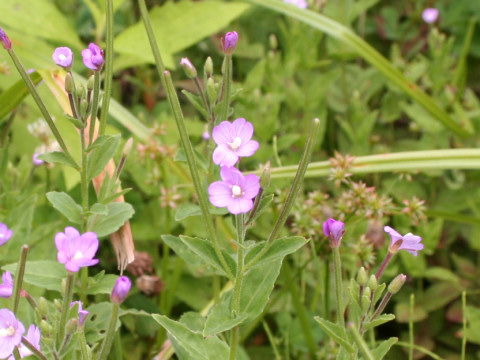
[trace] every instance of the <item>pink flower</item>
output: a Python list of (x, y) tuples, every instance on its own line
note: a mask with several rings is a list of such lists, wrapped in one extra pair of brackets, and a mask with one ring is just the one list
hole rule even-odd
[(13, 234), (12, 230), (8, 229), (7, 225), (1, 222), (0, 223), (0, 246), (4, 245), (12, 236)]
[(214, 206), (221, 207), (226, 207), (230, 213), (235, 214), (245, 213), (251, 210), (253, 206), (253, 200), (260, 190), (260, 185), (258, 175), (252, 174), (245, 176), (236, 168), (223, 166), (220, 171), (222, 181), (216, 181), (209, 185), (208, 192), (210, 196), (210, 201)]
[(285, 3), (288, 3), (296, 6), (300, 8), (305, 9), (308, 7), (308, 4), (306, 0), (284, 0)]
[(437, 19), (439, 15), (439, 10), (435, 8), (426, 8), (422, 13), (422, 17), (425, 22), (431, 24), (429, 23), (434, 23)]
[(100, 261), (97, 259), (93, 259), (99, 246), (99, 242), (95, 233), (91, 232), (87, 232), (81, 235), (74, 227), (65, 227), (65, 233), (60, 232), (55, 235), (55, 243), (58, 250), (57, 256), (57, 260), (61, 263), (65, 264), (66, 269), (72, 272), (78, 272), (81, 267), (96, 265)]
[(226, 33), (224, 38), (222, 38), (222, 42), (224, 53), (228, 55), (231, 55), (234, 51), (236, 47), (238, 40), (238, 35), (236, 31), (232, 31), (234, 32), (230, 32)]
[(418, 256), (417, 251), (424, 249), (424, 245), (420, 243), (423, 239), (419, 236), (414, 235), (410, 233), (403, 236), (399, 234), (396, 230), (388, 226), (384, 226), (384, 231), (388, 233), (391, 237), (391, 243), (389, 249), (390, 253), (395, 253), (401, 250), (405, 250), (409, 252), (415, 256)]
[(214, 128), (212, 132), (212, 136), (217, 146), (213, 153), (213, 160), (215, 164), (222, 166), (232, 166), (238, 161), (239, 157), (247, 157), (252, 155), (255, 153), (259, 146), (258, 142), (250, 139), (252, 138), (254, 129), (252, 124), (243, 118), (238, 118), (232, 123), (224, 121)]
[(82, 50), (82, 55), (84, 64), (86, 67), (95, 71), (100, 70), (104, 63), (104, 54), (103, 50), (99, 48), (96, 44), (92, 43), (90, 43), (87, 49)]
[(125, 276), (120, 276), (116, 281), (116, 282), (113, 289), (112, 288), (111, 299), (112, 303), (117, 304), (121, 304), (126, 298), (130, 290), (131, 286), (131, 282), (129, 278)]
[(5, 271), (2, 276), (3, 283), (1, 284), (0, 285), (0, 297), (5, 298), (10, 298), (13, 292), (14, 283), (10, 272), (9, 271)]
[(39, 166), (44, 164), (44, 161), (40, 159), (38, 159), (38, 156), (42, 154), (36, 153), (34, 153), (32, 157), (32, 162), (35, 166)]
[(25, 329), (22, 323), (16, 319), (14, 313), (7, 309), (0, 309), (0, 358), (3, 359), (7, 358), (12, 354), (15, 347), (21, 343), (22, 336), (25, 331)]
[(73, 53), (71, 49), (67, 47), (59, 47), (57, 48), (56, 48), (52, 56), (53, 59), (56, 64), (68, 70), (71, 68), (73, 61)]
[(327, 236), (330, 240), (330, 244), (332, 248), (336, 248), (340, 246), (341, 240), (345, 232), (344, 227), (345, 226), (343, 222), (342, 221), (338, 221), (332, 218), (329, 218), (328, 220), (323, 223), (323, 229), (325, 236)]
[(70, 308), (71, 308), (76, 304), (78, 304), (78, 324), (79, 326), (83, 326), (84, 322), (85, 322), (86, 318), (89, 314), (89, 312), (85, 310), (83, 310), (82, 305), (83, 305), (81, 301), (75, 301), (70, 304)]
[[(40, 351), (40, 346), (41, 334), (39, 328), (32, 324), (31, 324), (25, 337), (27, 341), (31, 344), (39, 351)], [(33, 353), (28, 347), (21, 343), (18, 346), (19, 354), (20, 352), (20, 357), (23, 358), (32, 355)], [(10, 360), (14, 360), (14, 359), (13, 355), (7, 359)]]
[(11, 48), (11, 42), (9, 38), (1, 27), (0, 28), (0, 41), (5, 49), (10, 50)]

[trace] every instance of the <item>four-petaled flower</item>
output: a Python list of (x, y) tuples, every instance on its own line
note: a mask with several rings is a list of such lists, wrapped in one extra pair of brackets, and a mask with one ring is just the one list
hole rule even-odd
[(2, 280), (3, 282), (0, 286), (0, 297), (3, 298), (10, 298), (13, 292), (14, 283), (10, 272), (9, 271), (5, 271), (2, 276)]
[(70, 308), (71, 308), (76, 304), (78, 304), (78, 324), (79, 326), (83, 326), (87, 316), (89, 315), (89, 311), (83, 309), (82, 306), (83, 305), (81, 301), (75, 301), (70, 304)]
[(0, 358), (4, 359), (12, 355), (13, 349), (21, 343), (22, 337), (25, 331), (23, 324), (15, 317), (14, 313), (7, 309), (0, 309)]
[[(32, 345), (39, 351), (41, 350), (40, 346), (41, 334), (39, 328), (37, 327), (33, 324), (31, 324), (29, 328), (25, 337), (28, 342)], [(17, 346), (20, 354), (20, 357), (23, 358), (32, 355), (33, 353), (29, 348), (22, 343), (21, 343)], [(14, 356), (10, 356), (7, 360), (15, 360)]]
[(220, 173), (222, 181), (216, 181), (209, 185), (208, 192), (210, 197), (210, 201), (214, 206), (221, 207), (226, 207), (230, 213), (235, 214), (245, 213), (251, 210), (253, 206), (253, 200), (257, 195), (260, 189), (260, 185), (258, 175), (252, 174), (245, 176), (237, 169), (233, 167), (227, 167), (225, 166), (221, 168)]
[(57, 256), (57, 260), (61, 263), (65, 264), (66, 269), (72, 272), (78, 272), (81, 267), (96, 265), (100, 261), (97, 259), (93, 259), (98, 248), (99, 242), (95, 233), (91, 232), (87, 232), (81, 235), (74, 227), (65, 227), (65, 233), (60, 232), (55, 235), (55, 243), (58, 250)]
[(90, 43), (87, 49), (84, 49), (82, 52), (83, 61), (85, 66), (90, 69), (95, 71), (100, 70), (104, 63), (104, 53), (102, 49), (94, 43)]
[(52, 55), (53, 60), (56, 64), (68, 70), (71, 68), (73, 61), (73, 53), (71, 49), (67, 47), (57, 47)]
[(422, 13), (422, 19), (427, 23), (434, 23), (437, 19), (439, 15), (439, 10), (435, 8), (426, 8)]
[(12, 230), (8, 229), (7, 225), (3, 223), (0, 222), (0, 246), (4, 245), (12, 236), (13, 234)]
[(213, 153), (213, 160), (215, 164), (222, 166), (233, 166), (238, 161), (239, 157), (245, 157), (253, 155), (255, 153), (259, 146), (258, 142), (250, 139), (252, 138), (254, 129), (252, 124), (243, 118), (238, 118), (232, 123), (225, 121), (221, 122), (218, 126), (214, 127), (212, 134), (213, 139), (218, 146)]
[(129, 278), (125, 276), (120, 276), (116, 281), (116, 282), (112, 290), (111, 297), (111, 299), (112, 303), (116, 304), (120, 304), (124, 301), (128, 294), (130, 290), (131, 286), (131, 282)]
[(341, 240), (345, 232), (344, 228), (345, 226), (342, 221), (338, 221), (332, 218), (330, 218), (323, 223), (323, 229), (325, 236), (329, 238), (330, 242), (330, 246), (333, 248), (337, 248), (340, 246)]
[(390, 253), (395, 253), (401, 250), (405, 250), (417, 257), (417, 251), (424, 249), (424, 245), (421, 244), (422, 238), (419, 236), (408, 233), (403, 236), (395, 230), (389, 226), (385, 226), (383, 230), (391, 236), (391, 241), (389, 249)]
[(230, 32), (226, 33), (224, 38), (222, 38), (222, 42), (224, 53), (228, 55), (231, 55), (234, 51), (236, 47), (238, 40), (238, 35), (236, 31), (232, 31), (234, 32)]

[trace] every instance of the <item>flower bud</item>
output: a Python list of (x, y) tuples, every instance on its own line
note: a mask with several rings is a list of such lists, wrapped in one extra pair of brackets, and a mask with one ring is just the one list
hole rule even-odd
[(52, 330), (52, 328), (50, 324), (45, 320), (42, 319), (40, 323), (40, 324), (39, 328), (41, 329), (41, 333), (44, 334), (51, 334)]
[(222, 40), (223, 49), (225, 54), (226, 55), (232, 55), (236, 47), (238, 40), (238, 36), (237, 32), (233, 31), (234, 32), (228, 32)]
[(361, 306), (362, 312), (366, 312), (369, 309), (371, 301), (371, 295), (372, 293), (370, 288), (368, 287), (367, 286), (364, 290), (364, 293), (361, 298)]
[(82, 99), (80, 105), (80, 113), (83, 119), (84, 117), (85, 119), (89, 105), (86, 99)]
[(358, 272), (357, 277), (357, 283), (361, 286), (365, 286), (367, 282), (367, 277), (368, 275), (364, 267), (361, 267)]
[(112, 291), (111, 296), (111, 301), (115, 304), (121, 304), (125, 299), (126, 298), (131, 287), (131, 282), (129, 278), (125, 276), (120, 276), (117, 280)]
[(9, 38), (1, 27), (0, 28), (0, 41), (5, 49), (8, 50), (12, 49), (11, 48), (11, 42)]
[(46, 318), (48, 313), (48, 304), (47, 300), (43, 297), (40, 297), (38, 301), (38, 307), (39, 313), (41, 318)]
[(206, 77), (209, 78), (213, 76), (213, 61), (211, 57), (207, 57), (206, 62), (205, 60), (204, 71)]
[(340, 221), (338, 221), (332, 218), (329, 219), (323, 223), (323, 230), (325, 235), (329, 238), (330, 242), (330, 246), (333, 248), (337, 248), (340, 246), (342, 237), (345, 232), (344, 227), (344, 223)]
[(212, 79), (214, 78), (209, 77), (207, 80), (206, 90), (208, 98), (210, 102), (214, 102), (216, 98), (217, 94), (217, 92), (214, 80)]
[(180, 64), (184, 69), (186, 76), (192, 79), (197, 77), (197, 70), (188, 58), (182, 58), (180, 62)]
[(406, 280), (406, 275), (402, 274), (400, 274), (392, 280), (388, 287), (388, 292), (390, 292), (392, 294), (396, 294), (401, 288), (404, 284)]
[(77, 331), (78, 325), (78, 321), (76, 318), (72, 318), (67, 322), (66, 329), (66, 334), (72, 334)]
[(74, 92), (74, 83), (73, 78), (71, 74), (72, 73), (67, 73), (66, 77), (65, 78), (65, 91), (70, 94)]
[(426, 8), (422, 13), (422, 18), (426, 23), (430, 24), (435, 22), (438, 18), (439, 14), (439, 10), (435, 8)]
[(87, 90), (92, 91), (93, 91), (94, 87), (94, 75), (90, 76), (87, 82)]
[(73, 63), (73, 53), (71, 49), (67, 47), (57, 47), (52, 55), (53, 60), (58, 66), (63, 67), (66, 71), (70, 71), (71, 67)]
[(369, 277), (368, 285), (371, 289), (371, 290), (375, 291), (377, 289), (378, 285), (378, 281), (375, 275), (373, 274)]

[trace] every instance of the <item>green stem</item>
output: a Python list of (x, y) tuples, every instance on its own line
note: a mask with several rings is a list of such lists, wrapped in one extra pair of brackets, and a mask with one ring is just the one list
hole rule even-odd
[(72, 164), (76, 164), (78, 170), (78, 165), (77, 163), (70, 153), (57, 128), (55, 124), (53, 119), (47, 109), (37, 90), (30, 77), (27, 73), (21, 62), (12, 48), (8, 52), (12, 59), (20, 75), (24, 81), (30, 92), (39, 109), (50, 128), (56, 140), (63, 151), (67, 157), (71, 160)]
[(237, 359), (236, 355), (239, 341), (239, 334), (240, 330), (238, 325), (231, 330), (230, 353), (229, 360), (235, 360)]
[(70, 304), (72, 301), (74, 285), (75, 273), (73, 272), (67, 271), (67, 279), (65, 288), (65, 292), (62, 305), (61, 316), (59, 326), (57, 332), (57, 343), (58, 345), (62, 344), (65, 334), (65, 330)]
[(87, 156), (85, 140), (85, 130), (81, 128), (80, 132), (81, 142), (81, 167), (80, 171), (81, 183), (81, 191), (82, 213), (82, 233), (86, 232), (87, 230), (89, 214), (89, 203), (88, 194), (89, 182), (87, 178)]
[(81, 348), (82, 360), (90, 360), (90, 358), (86, 340), (85, 335), (85, 331), (84, 333), (83, 328), (79, 335), (80, 337), (80, 342)]
[(101, 347), (97, 360), (105, 360), (108, 355), (115, 336), (115, 332), (116, 324), (118, 316), (119, 308), (120, 304), (113, 304), (112, 312), (111, 315), (108, 327), (107, 332), (103, 341)]
[(409, 324), (408, 330), (409, 332), (409, 341), (411, 345), (409, 349), (409, 360), (413, 360), (413, 354), (414, 336), (413, 321), (414, 303), (415, 295), (411, 293), (410, 298), (410, 305)]
[(217, 125), (221, 121), (227, 120), (228, 116), (228, 111), (230, 103), (231, 90), (232, 74), (232, 55), (228, 54), (224, 56), (223, 68), (222, 66), (223, 74), (222, 89), (221, 94), (219, 98), (221, 102), (221, 106), (220, 108), (219, 115), (216, 120)]
[(26, 346), (36, 357), (42, 360), (48, 360), (48, 358), (32, 344), (30, 343), (26, 337), (22, 337), (22, 344)]
[(199, 92), (201, 99), (209, 118), (206, 120), (208, 121), (210, 120), (211, 114), (211, 108), (209, 103), (206, 97), (205, 91), (204, 90), (200, 83), (198, 76), (197, 76), (193, 79), (198, 92)]
[(380, 303), (376, 310), (369, 320), (369, 322), (373, 321), (376, 318), (382, 313), (385, 307), (388, 303), (390, 300), (392, 296), (392, 294), (391, 292), (387, 292)]
[(103, 97), (99, 131), (99, 136), (104, 135), (107, 123), (108, 113), (111, 94), (112, 87), (113, 69), (113, 52), (114, 46), (113, 19), (113, 0), (105, 0), (106, 20), (106, 51), (105, 55), (104, 88), (104, 93)]
[(95, 128), (95, 124), (98, 113), (98, 109), (100, 93), (100, 71), (95, 71), (94, 74), (94, 81), (93, 94), (91, 110), (90, 116), (89, 133), (89, 145), (91, 145), (93, 141), (94, 134)]
[(278, 218), (270, 235), (265, 245), (250, 262), (245, 265), (245, 272), (246, 272), (257, 263), (270, 247), (275, 239), (279, 230), (282, 228), (287, 218), (294, 203), (294, 201), (302, 185), (303, 181), (314, 147), (316, 139), (318, 135), (320, 120), (315, 118), (312, 123), (304, 152), (296, 173), (292, 186)]
[[(437, 360), (445, 360), (445, 359), (437, 355), (424, 347), (417, 345), (413, 345), (413, 348), (418, 351), (423, 353), (426, 355), (430, 356), (432, 359)], [(408, 342), (404, 342), (400, 341), (395, 344), (395, 345), (409, 348), (412, 345)]]
[(169, 103), (173, 113), (180, 136), (182, 147), (184, 148), (188, 165), (200, 206), (203, 220), (206, 226), (208, 236), (211, 240), (217, 255), (228, 277), (231, 281), (234, 277), (220, 249), (216, 235), (212, 218), (209, 211), (208, 200), (198, 173), (192, 145), (190, 141), (177, 95), (169, 72), (164, 70), (163, 62), (158, 48), (144, 0), (138, 0), (142, 19), (144, 23), (161, 81), (165, 89)]
[(272, 348), (276, 360), (281, 360), (282, 358), (279, 351), (276, 343), (275, 338), (272, 333), (270, 328), (265, 320), (263, 320), (262, 323), (264, 329), (266, 333)]
[(466, 311), (467, 313), (466, 304), (466, 291), (463, 291), (462, 294), (462, 334), (461, 355), (461, 360), (465, 360), (466, 351), (467, 335), (467, 316)]
[(383, 273), (391, 259), (393, 255), (389, 250), (388, 252), (382, 263), (379, 268), (375, 276), (377, 280), (381, 280), (380, 279)]
[(29, 248), (27, 245), (23, 245), (21, 249), (20, 258), (16, 269), (15, 276), (14, 289), (12, 301), (12, 311), (14, 314), (17, 312), (19, 303), (25, 269), (26, 264), (26, 260)]
[(244, 237), (245, 233), (244, 231), (243, 214), (239, 214), (235, 216), (236, 221), (237, 241), (237, 273), (234, 282), (234, 288), (232, 300), (232, 308), (234, 316), (239, 316), (240, 312), (240, 296), (243, 280), (244, 270), (243, 272), (244, 264)]
[(343, 301), (343, 296), (342, 275), (342, 271), (340, 254), (339, 247), (335, 247), (333, 250), (334, 267), (335, 283), (336, 296), (337, 314), (337, 322), (343, 329), (345, 326), (344, 312)]
[(356, 328), (354, 323), (350, 323), (349, 322), (348, 327), (350, 330), (354, 340), (362, 353), (367, 360), (375, 360), (375, 358), (370, 350), (368, 346)]

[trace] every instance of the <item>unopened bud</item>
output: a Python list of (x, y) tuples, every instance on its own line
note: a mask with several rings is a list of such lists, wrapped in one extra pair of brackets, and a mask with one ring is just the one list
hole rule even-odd
[(11, 48), (11, 42), (9, 38), (1, 27), (0, 28), (0, 41), (5, 49), (8, 50), (12, 49)]
[(41, 320), (40, 323), (39, 327), (41, 331), (42, 334), (47, 334), (45, 335), (51, 334), (52, 330), (52, 328), (50, 324), (45, 320)]
[(269, 41), (270, 47), (272, 50), (277, 50), (278, 46), (278, 42), (277, 38), (275, 34), (271, 34), (269, 37)]
[[(61, 311), (62, 307), (62, 304), (60, 300), (59, 299), (55, 299), (54, 301), (54, 305), (56, 309), (56, 310)], [(63, 285), (63, 282), (62, 280), (62, 284)], [(62, 286), (62, 288), (64, 287)]]
[(188, 58), (182, 58), (180, 62), (180, 65), (184, 68), (185, 74), (186, 72), (187, 77), (192, 78), (192, 79), (197, 77), (197, 70)]
[(207, 57), (207, 58), (204, 65), (204, 72), (206, 77), (209, 78), (213, 76), (213, 61), (211, 57)]
[(271, 175), (270, 162), (267, 162), (267, 163), (264, 168), (260, 178), (260, 185), (262, 189), (266, 189), (269, 187), (270, 183)]
[(74, 89), (74, 83), (73, 78), (71, 73), (70, 72), (66, 74), (65, 81), (65, 91), (68, 93), (73, 93)]
[(80, 84), (78, 87), (77, 92), (77, 96), (81, 98), (85, 98), (84, 97), (86, 93), (86, 90), (84, 86), (82, 85), (84, 84)]
[(78, 319), (74, 318), (72, 318), (67, 322), (66, 329), (66, 333), (68, 334), (72, 334), (77, 331), (78, 325)]
[(80, 105), (80, 113), (83, 119), (86, 118), (86, 113), (89, 105), (87, 100), (86, 99), (82, 99)]
[(207, 95), (210, 101), (211, 102), (215, 101), (217, 94), (217, 92), (214, 80), (211, 77), (207, 79), (207, 85), (206, 87)]
[(129, 278), (125, 276), (120, 276), (117, 280), (112, 291), (111, 296), (111, 301), (115, 304), (121, 304), (126, 298), (131, 287), (131, 282)]
[(362, 312), (366, 312), (370, 308), (371, 298), (371, 291), (369, 287), (367, 287), (364, 289), (364, 293), (362, 296), (360, 300), (361, 302), (361, 306)]
[(357, 283), (361, 286), (365, 286), (367, 282), (367, 277), (368, 275), (364, 267), (361, 267), (358, 272), (357, 277)]
[(375, 275), (371, 275), (368, 282), (368, 286), (374, 291), (377, 289), (378, 285), (378, 281)]
[(94, 75), (93, 75), (89, 77), (87, 84), (87, 88), (90, 92), (91, 91), (94, 89)]
[(38, 307), (39, 313), (41, 318), (46, 318), (48, 313), (48, 304), (47, 300), (43, 297), (40, 297), (38, 301)]
[(238, 40), (238, 36), (237, 32), (233, 31), (234, 32), (228, 32), (222, 40), (223, 49), (225, 54), (226, 55), (232, 55), (236, 47)]
[(404, 284), (406, 280), (407, 276), (403, 274), (400, 274), (392, 280), (388, 287), (388, 292), (390, 292), (392, 294), (396, 294), (401, 288)]

